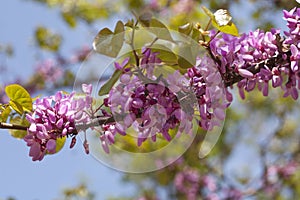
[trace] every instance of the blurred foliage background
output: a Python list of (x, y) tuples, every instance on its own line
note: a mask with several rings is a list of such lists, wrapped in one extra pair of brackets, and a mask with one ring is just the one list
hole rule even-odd
[[(211, 153), (205, 159), (199, 159), (198, 155), (199, 147), (205, 133), (200, 131), (195, 140), (183, 157), (170, 166), (155, 172), (137, 175), (124, 173), (124, 184), (133, 184), (136, 188), (136, 194), (132, 196), (118, 197), (111, 194), (110, 200), (138, 199), (142, 200), (171, 199), (271, 199), (281, 200), (288, 199), (300, 199), (300, 172), (299, 168), (300, 150), (299, 101), (294, 101), (290, 98), (282, 98), (282, 92), (272, 89), (269, 97), (264, 97), (256, 90), (247, 95), (246, 100), (241, 101), (235, 90), (234, 102), (228, 110), (225, 125), (221, 137)], [(208, 1), (194, 0), (56, 0), (30, 0), (48, 8), (60, 10), (61, 19), (69, 29), (75, 29), (80, 22), (87, 30), (96, 35), (97, 31), (102, 28), (97, 25), (99, 22), (110, 23), (112, 19), (121, 19), (125, 21), (133, 17), (133, 13), (141, 13), (149, 10), (169, 27), (174, 29), (188, 22), (201, 23), (207, 19), (200, 8), (202, 4), (214, 11), (221, 8), (227, 9), (232, 13), (234, 21), (240, 30), (246, 30), (258, 28), (268, 30), (272, 27), (282, 26), (282, 20), (272, 16), (280, 16), (283, 9), (288, 10), (299, 5), (296, 1), (288, 0), (266, 0), (262, 1), (252, 0), (243, 1), (235, 0), (212, 0)], [(46, 72), (41, 71), (19, 81), (30, 90), (53, 90), (72, 86), (74, 79), (74, 74), (72, 66), (83, 61), (91, 48), (91, 44), (78, 44), (78, 51), (69, 53), (68, 55), (61, 53), (61, 49), (64, 44), (64, 39), (69, 36), (62, 31), (38, 25), (34, 31), (35, 45), (37, 51), (46, 52), (55, 58), (55, 63), (42, 60), (37, 60), (43, 70), (47, 65), (51, 70)], [(88, 190), (89, 183), (64, 189), (59, 199), (101, 199)], [(14, 59), (14, 49), (19, 48), (3, 42), (0, 46), (0, 55)], [(242, 21), (244, 13), (250, 12), (250, 17), (246, 17), (247, 21)], [(52, 73), (52, 75), (61, 78), (52, 80), (49, 75), (44, 73)], [(77, 59), (68, 59), (74, 54)], [(255, 9), (246, 8), (250, 6)], [(6, 198), (11, 200), (15, 198)]]

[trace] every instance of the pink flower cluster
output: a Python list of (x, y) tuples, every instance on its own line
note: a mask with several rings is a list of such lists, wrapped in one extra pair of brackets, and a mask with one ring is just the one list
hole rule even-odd
[[(101, 136), (102, 137), (101, 141), (111, 145), (114, 141), (113, 138), (117, 132), (122, 135), (126, 135), (126, 131), (130, 126), (135, 130), (137, 139), (138, 147), (149, 138), (156, 142), (157, 133), (161, 133), (164, 138), (169, 141), (171, 140), (170, 129), (179, 128), (179, 133), (190, 133), (192, 129), (193, 110), (191, 107), (187, 113), (188, 109), (184, 110), (181, 107), (181, 102), (177, 95), (180, 92), (185, 92), (184, 89), (188, 91), (188, 80), (178, 72), (170, 75), (166, 78), (159, 78), (154, 75), (154, 67), (158, 65), (161, 61), (157, 57), (157, 53), (152, 53), (150, 49), (145, 49), (141, 61), (140, 69), (133, 69), (130, 71), (125, 71), (120, 78), (120, 83), (110, 91), (109, 96), (105, 101), (105, 105), (109, 107), (116, 121), (103, 127), (107, 137)], [(120, 64), (116, 64), (116, 66), (119, 70), (123, 70)], [(103, 144), (105, 146), (104, 150), (108, 152), (107, 145)], [(186, 106), (189, 107), (193, 105), (189, 104)]]
[(62, 78), (63, 74), (63, 70), (61, 67), (55, 60), (48, 59), (42, 62), (37, 65), (36, 70), (37, 74), (41, 76), (43, 80), (44, 80), (51, 83), (55, 83), (58, 79)]
[[(284, 91), (284, 97), (291, 96), (295, 101), (298, 97), (298, 91), (300, 88), (299, 74), (300, 58), (300, 48), (299, 41), (300, 37), (299, 33), (300, 21), (300, 8), (295, 8), (289, 12), (284, 10), (284, 18), (288, 23), (287, 25), (290, 30), (284, 33), (288, 37), (283, 41), (283, 45), (280, 45), (280, 40), (279, 31), (274, 29), (269, 32), (265, 32), (258, 30), (243, 35), (239, 37), (235, 37), (227, 34), (222, 34), (222, 37), (213, 39), (210, 43), (210, 47), (213, 54), (220, 62), (219, 70), (224, 78), (225, 83), (238, 75), (239, 75), (245, 78), (241, 80), (237, 84), (241, 98), (245, 98), (245, 91), (250, 92), (257, 86), (264, 96), (267, 96), (269, 92), (269, 81), (272, 81), (272, 87), (281, 87)], [(272, 65), (267, 65), (268, 60), (277, 58), (277, 62)], [(253, 73), (254, 67), (260, 64), (260, 69), (257, 73)], [(288, 77), (287, 82), (284, 84), (284, 76)]]
[(267, 168), (267, 170), (266, 177), (269, 184), (273, 184), (277, 182), (279, 178), (279, 177), (286, 178), (286, 179), (290, 177), (291, 176), (296, 173), (299, 167), (299, 164), (294, 161), (292, 161), (280, 166), (278, 165), (272, 165)]
[(86, 95), (84, 99), (82, 98), (76, 98), (74, 92), (70, 94), (65, 94), (62, 92), (57, 92), (55, 96), (45, 97), (46, 98), (37, 99), (33, 106), (34, 112), (26, 115), (26, 118), (31, 124), (27, 131), (27, 134), (24, 139), (29, 147), (30, 145), (30, 150), (29, 154), (32, 158), (33, 161), (42, 160), (45, 154), (50, 153), (56, 153), (56, 140), (59, 138), (72, 136), (74, 137), (78, 133), (75, 126), (76, 123), (87, 123), (90, 119), (89, 115), (83, 110), (90, 109), (92, 103), (91, 92), (91, 85), (87, 85), (83, 84), (83, 90)]
[(196, 200), (198, 195), (200, 191), (200, 175), (198, 171), (193, 169), (183, 169), (182, 172), (177, 173), (174, 179), (174, 185), (176, 189), (176, 190), (185, 195), (186, 195), (186, 198), (190, 200)]
[(189, 69), (186, 75), (190, 81), (190, 86), (197, 98), (198, 103), (200, 112), (199, 126), (207, 130), (211, 130), (214, 126), (218, 126), (225, 118), (225, 110), (228, 106), (228, 102), (232, 102), (232, 96), (226, 91), (223, 83), (222, 78), (218, 70), (216, 63), (208, 56), (204, 56), (202, 59), (198, 58), (195, 67)]
[(283, 87), (283, 88), (285, 92), (284, 97), (291, 95), (293, 99), (297, 99), (299, 95), (298, 96), (298, 91), (300, 88), (300, 34), (300, 8), (295, 8), (290, 11), (289, 12), (284, 10), (284, 17), (283, 17), (287, 22), (287, 26), (290, 30), (284, 32), (287, 38), (285, 39), (284, 44), (289, 45), (290, 47), (291, 54), (289, 62), (289, 64), (285, 70), (285, 72), (288, 76), (289, 77), (287, 82)]

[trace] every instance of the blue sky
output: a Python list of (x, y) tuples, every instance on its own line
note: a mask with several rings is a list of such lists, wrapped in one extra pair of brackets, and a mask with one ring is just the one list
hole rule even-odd
[[(48, 156), (41, 162), (32, 162), (28, 154), (28, 148), (24, 141), (14, 139), (4, 130), (0, 130), (0, 200), (4, 199), (11, 196), (17, 199), (36, 200), (40, 199), (47, 200), (53, 199), (60, 196), (62, 189), (66, 187), (75, 186), (82, 181), (87, 182), (89, 188), (97, 194), (98, 199), (102, 199), (110, 195), (127, 194), (133, 190), (132, 187), (121, 182), (121, 173), (106, 167), (85, 153), (80, 142), (77, 143), (76, 147), (72, 150), (65, 148), (59, 153), (53, 156)], [(0, 37), (0, 43), (4, 44), (11, 43), (15, 48), (15, 56), (11, 58), (0, 60), (10, 67), (4, 76), (0, 76), (0, 83), (14, 80), (14, 77), (22, 77), (24, 78), (34, 72), (32, 67), (36, 53), (33, 41), (33, 35), (34, 27), (41, 25), (49, 27), (55, 31), (63, 33), (68, 36), (63, 43), (63, 53), (69, 52), (83, 44), (91, 44), (94, 36), (87, 31), (88, 29), (82, 23), (74, 30), (69, 30), (60, 17), (59, 13), (55, 10), (51, 10), (39, 4), (21, 0), (11, 0), (2, 2), (0, 9), (0, 24), (1, 28)], [(104, 25), (99, 22), (99, 29)]]

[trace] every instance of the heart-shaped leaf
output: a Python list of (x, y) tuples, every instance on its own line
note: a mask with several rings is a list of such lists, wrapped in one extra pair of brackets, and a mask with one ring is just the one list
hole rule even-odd
[(118, 21), (115, 27), (115, 28), (114, 32), (107, 28), (100, 30), (94, 40), (93, 45), (94, 50), (99, 53), (110, 57), (117, 57), (123, 45), (125, 33), (124, 30), (124, 24), (120, 21)]

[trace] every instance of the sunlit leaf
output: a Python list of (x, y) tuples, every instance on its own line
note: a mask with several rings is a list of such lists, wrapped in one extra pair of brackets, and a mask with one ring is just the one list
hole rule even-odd
[(234, 23), (231, 21), (232, 17), (229, 14), (227, 10), (220, 9), (213, 14), (210, 10), (203, 6), (202, 8), (204, 11), (210, 18), (212, 22), (212, 25), (218, 30), (224, 33), (234, 35), (232, 36), (237, 36), (239, 35), (238, 30)]
[(14, 110), (21, 115), (25, 112), (24, 111), (22, 105), (15, 101), (11, 100), (10, 100), (9, 104), (12, 108)]
[(214, 22), (212, 22), (212, 25), (218, 29), (220, 31), (227, 34), (230, 34), (234, 36), (239, 36), (238, 30), (234, 23), (230, 22), (228, 25), (224, 26), (219, 26)]
[(6, 86), (5, 90), (6, 94), (10, 99), (10, 106), (12, 106), (17, 112), (21, 114), (25, 111), (31, 112), (32, 110), (32, 99), (26, 89), (25, 89), (21, 86), (17, 84), (14, 84)]
[(8, 105), (1, 113), (0, 117), (0, 121), (2, 122), (6, 122), (10, 113), (11, 113), (11, 109)]
[(120, 70), (116, 70), (113, 74), (111, 78), (101, 87), (98, 93), (99, 96), (105, 95), (109, 93), (109, 92), (113, 86), (118, 80), (122, 73), (122, 71)]

